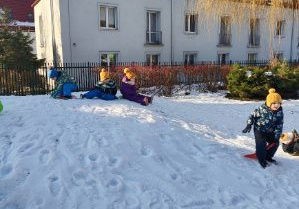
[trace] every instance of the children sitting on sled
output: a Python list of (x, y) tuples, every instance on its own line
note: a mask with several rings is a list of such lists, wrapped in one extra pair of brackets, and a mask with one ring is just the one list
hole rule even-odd
[(147, 96), (142, 95), (138, 93), (137, 92), (137, 88), (135, 82), (136, 77), (135, 75), (130, 69), (126, 68), (124, 70), (124, 74), (121, 85), (120, 91), (125, 99), (139, 103), (143, 105), (147, 105), (152, 102), (152, 98)]
[(56, 81), (54, 90), (52, 91), (51, 96), (51, 97), (55, 98), (70, 99), (72, 98), (71, 92), (77, 90), (78, 87), (74, 78), (70, 77), (65, 71), (61, 71), (54, 68), (55, 67), (50, 66), (48, 72), (48, 77)]
[(118, 98), (115, 96), (117, 92), (117, 90), (115, 82), (111, 79), (110, 78), (109, 72), (106, 69), (102, 68), (100, 74), (100, 81), (97, 83), (95, 88), (88, 92), (84, 94), (81, 94), (80, 97), (83, 98), (91, 99), (95, 97), (105, 100), (113, 100)]
[(280, 138), (281, 144), (282, 142), (282, 147), (283, 151), (295, 156), (298, 156), (299, 154), (299, 136), (296, 130), (292, 130), (294, 131), (290, 133), (283, 133), (281, 137)]
[[(242, 132), (246, 133), (250, 132), (252, 125), (254, 126), (254, 131), (256, 147), (256, 155), (259, 162), (262, 167), (265, 168), (268, 166), (268, 162), (277, 162), (272, 158), (276, 152), (279, 145), (279, 140), (282, 133), (283, 125), (283, 110), (281, 104), (282, 104), (282, 100), (281, 96), (277, 93), (275, 89), (271, 88), (267, 96), (265, 104), (262, 104), (259, 108), (254, 110), (247, 121), (247, 125)], [(271, 144), (276, 143), (270, 149), (266, 149), (267, 144)]]

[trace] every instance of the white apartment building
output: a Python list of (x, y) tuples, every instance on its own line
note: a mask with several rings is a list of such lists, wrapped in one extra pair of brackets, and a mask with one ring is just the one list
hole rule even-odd
[(298, 59), (298, 38), (299, 34), (298, 19), (291, 16), (276, 19), (274, 28), (268, 27), (267, 17), (262, 14), (258, 15), (254, 18), (245, 19), (241, 26), (237, 25), (229, 13), (218, 14), (214, 21), (208, 25), (201, 20), (201, 14), (189, 4), (189, 0), (64, 0), (36, 0), (33, 4), (34, 8), (37, 51), (38, 58), (44, 58), (49, 62), (98, 62), (111, 64), (115, 62), (147, 62), (151, 63), (164, 62), (180, 62), (191, 63), (203, 61), (216, 61), (227, 62), (231, 60), (267, 60), (276, 57), (282, 59)]

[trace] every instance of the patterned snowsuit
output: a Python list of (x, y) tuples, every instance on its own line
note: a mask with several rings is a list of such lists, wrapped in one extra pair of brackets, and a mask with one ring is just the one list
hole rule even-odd
[[(247, 125), (254, 125), (254, 131), (256, 146), (256, 151), (257, 157), (260, 163), (264, 163), (266, 159), (271, 159), (274, 155), (279, 145), (279, 139), (282, 133), (283, 125), (283, 110), (281, 106), (277, 111), (272, 111), (266, 104), (262, 104), (259, 108), (254, 110), (247, 121)], [(275, 146), (268, 150), (266, 150), (266, 144), (275, 142)]]

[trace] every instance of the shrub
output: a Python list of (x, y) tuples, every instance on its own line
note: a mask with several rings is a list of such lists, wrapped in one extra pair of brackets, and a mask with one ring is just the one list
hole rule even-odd
[(229, 97), (232, 97), (244, 99), (264, 99), (268, 92), (268, 89), (273, 87), (281, 94), (283, 98), (296, 98), (299, 87), (299, 73), (298, 69), (290, 67), (285, 63), (279, 64), (274, 66), (261, 68), (259, 67), (247, 67), (241, 68), (240, 65), (235, 65), (228, 75), (227, 77), (228, 83)]

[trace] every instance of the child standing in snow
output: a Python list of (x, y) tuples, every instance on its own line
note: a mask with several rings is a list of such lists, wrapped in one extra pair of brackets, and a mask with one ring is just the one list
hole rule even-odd
[(123, 98), (127, 99), (131, 101), (134, 101), (143, 105), (149, 105), (147, 104), (151, 103), (152, 99), (151, 97), (148, 97), (137, 93), (137, 88), (135, 84), (135, 75), (130, 69), (126, 68), (124, 70), (124, 74), (125, 74), (122, 80), (121, 86), (120, 90), (123, 96)]
[[(283, 110), (281, 104), (282, 104), (282, 100), (281, 96), (277, 93), (275, 89), (271, 88), (267, 96), (265, 104), (261, 105), (259, 108), (254, 110), (247, 121), (247, 127), (241, 132), (245, 133), (249, 133), (253, 124), (254, 128), (254, 131), (256, 147), (256, 152), (257, 158), (261, 166), (264, 168), (269, 164), (266, 162), (276, 162), (273, 157), (279, 145), (279, 139), (282, 133), (283, 125)], [(274, 143), (276, 144), (268, 150), (266, 148), (267, 143), (269, 144)]]
[(70, 99), (72, 98), (71, 93), (71, 92), (76, 90), (78, 87), (75, 81), (75, 79), (67, 75), (66, 72), (57, 70), (51, 66), (50, 65), (48, 72), (48, 77), (56, 81), (55, 87), (52, 93), (51, 92), (51, 97), (56, 98), (63, 98)]
[(117, 92), (117, 90), (115, 82), (111, 79), (110, 78), (109, 72), (105, 69), (103, 68), (100, 73), (100, 81), (97, 83), (95, 88), (85, 94), (81, 94), (80, 97), (82, 98), (86, 98), (91, 99), (95, 97), (97, 97), (104, 100), (113, 100), (118, 98), (115, 96)]

